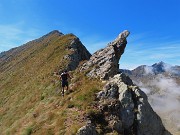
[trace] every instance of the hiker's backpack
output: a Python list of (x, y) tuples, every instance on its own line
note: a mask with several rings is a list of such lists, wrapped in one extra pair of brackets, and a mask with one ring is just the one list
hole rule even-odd
[(62, 80), (67, 80), (68, 78), (68, 77), (67, 73), (62, 73), (61, 76)]

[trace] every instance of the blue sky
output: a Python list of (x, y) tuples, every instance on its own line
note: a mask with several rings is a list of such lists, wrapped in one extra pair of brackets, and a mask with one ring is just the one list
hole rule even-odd
[(0, 52), (9, 50), (9, 49), (23, 44), (29, 41), (40, 37), (43, 35), (48, 33), (53, 30), (58, 30), (65, 34), (69, 33), (73, 33), (78, 36), (87, 49), (92, 53), (101, 48), (103, 48), (110, 42), (116, 38), (120, 32), (126, 29), (132, 32), (128, 38), (128, 44), (125, 52), (120, 61), (120, 67), (132, 69), (140, 65), (149, 65), (161, 61), (174, 65), (180, 65), (180, 0), (104, 0), (0, 0)]

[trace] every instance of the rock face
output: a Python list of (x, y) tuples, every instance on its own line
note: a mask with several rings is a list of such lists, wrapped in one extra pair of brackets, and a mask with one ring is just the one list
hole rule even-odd
[[(112, 102), (113, 99), (116, 99), (116, 105), (115, 103), (113, 108), (113, 106), (111, 106), (114, 111), (115, 116), (112, 117), (120, 118), (117, 120), (113, 122), (117, 123), (117, 121), (121, 121), (122, 125), (122, 130), (115, 130), (119, 133), (123, 133), (124, 130), (124, 134), (128, 134), (128, 135), (132, 134), (141, 135), (163, 135), (167, 132), (164, 127), (160, 118), (153, 110), (148, 102), (148, 100), (146, 94), (133, 84), (131, 79), (125, 75), (123, 74), (118, 74), (111, 78), (107, 83), (105, 89), (98, 94), (98, 98), (99, 98), (101, 103), (104, 99), (107, 102)], [(119, 106), (119, 109), (116, 108)]]
[(72, 53), (69, 55), (65, 55), (64, 58), (65, 59), (70, 61), (69, 66), (68, 64), (67, 70), (75, 70), (77, 66), (78, 66), (80, 61), (87, 60), (89, 60), (91, 56), (91, 54), (89, 52), (81, 42), (79, 39), (80, 38), (74, 38), (74, 40), (72, 40), (68, 48), (68, 51), (69, 49)]
[(97, 135), (96, 129), (95, 126), (90, 123), (87, 123), (87, 125), (80, 128), (77, 134), (78, 135)]
[(126, 48), (127, 41), (126, 39), (130, 33), (130, 32), (126, 30), (119, 34), (119, 35), (113, 42), (109, 43), (105, 49), (102, 49), (96, 52), (91, 56), (90, 60), (85, 63), (84, 64), (81, 69), (81, 70), (85, 70), (87, 69), (91, 70), (87, 73), (88, 76), (95, 77), (99, 77), (103, 79), (108, 79), (108, 78), (113, 76), (118, 73), (119, 69), (119, 63), (118, 65), (121, 56), (124, 52), (125, 46)]
[[(119, 134), (128, 135), (171, 135), (164, 127), (160, 118), (153, 110), (149, 103), (148, 104), (148, 99), (145, 93), (139, 89), (136, 85), (134, 85), (132, 81), (129, 77), (122, 73), (116, 75), (108, 80), (102, 91), (100, 91), (97, 95), (99, 112), (99, 116), (103, 117), (102, 123), (97, 123), (96, 120), (91, 119), (93, 120), (92, 121), (95, 125), (102, 124), (104, 127), (104, 123), (106, 123), (103, 134), (115, 132)], [(84, 134), (81, 135), (87, 135), (89, 134), (85, 134), (91, 129), (88, 125), (79, 130), (79, 132), (84, 133)], [(93, 131), (95, 132), (94, 129), (93, 127)]]
[[(125, 47), (127, 43), (126, 38), (130, 33), (127, 31), (123, 31), (114, 42), (108, 44), (106, 48), (96, 52), (97, 53), (93, 54), (89, 61), (88, 61), (82, 66), (81, 70), (85, 70), (89, 71), (87, 75), (91, 77), (99, 77), (103, 79), (106, 79), (106, 83), (102, 91), (100, 91), (97, 95), (96, 105), (97, 107), (96, 113), (89, 115), (90, 120), (95, 126), (102, 127), (101, 132), (97, 132), (100, 134), (104, 134), (115, 133), (125, 135), (171, 135), (164, 127), (160, 118), (153, 110), (149, 103), (148, 104), (148, 99), (145, 93), (139, 89), (136, 85), (134, 85), (132, 81), (129, 77), (122, 73), (118, 73), (119, 68), (118, 63), (121, 56), (124, 52)], [(84, 126), (86, 127), (80, 129), (79, 133), (83, 131), (84, 135), (89, 135), (85, 133), (90, 129), (88, 125)]]

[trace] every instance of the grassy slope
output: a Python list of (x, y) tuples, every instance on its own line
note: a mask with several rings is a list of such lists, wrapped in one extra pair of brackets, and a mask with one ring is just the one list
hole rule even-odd
[(53, 76), (53, 72), (64, 68), (68, 63), (68, 61), (64, 61), (63, 56), (71, 53), (67, 48), (70, 43), (75, 37), (75, 36), (71, 34), (62, 36), (55, 34), (51, 35), (43, 38), (43, 39), (28, 43), (27, 45), (23, 46), (24, 50), (17, 53), (7, 62), (1, 66), (0, 82), (0, 132), (4, 135), (17, 135), (27, 135), (34, 134), (36, 135), (67, 134), (67, 135), (76, 133), (78, 128), (83, 125), (84, 121), (84, 117), (87, 111), (91, 106), (94, 93), (98, 91), (101, 87), (101, 83), (96, 80), (91, 80), (83, 76), (83, 73), (79, 74), (77, 70), (71, 73), (73, 77), (72, 82), (71, 93), (68, 93), (63, 99), (59, 94), (59, 82), (57, 77)]

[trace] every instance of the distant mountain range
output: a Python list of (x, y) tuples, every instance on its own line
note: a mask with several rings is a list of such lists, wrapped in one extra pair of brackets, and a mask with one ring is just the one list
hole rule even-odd
[(179, 76), (180, 74), (180, 66), (173, 66), (169, 64), (165, 63), (161, 61), (161, 62), (153, 64), (152, 66), (143, 65), (139, 66), (136, 68), (132, 70), (124, 69), (120, 69), (120, 71), (125, 73), (129, 75), (137, 76), (140, 75), (144, 76), (149, 75), (155, 75), (159, 74), (168, 73), (170, 75)]
[(153, 79), (155, 76), (164, 75), (164, 76), (172, 78), (176, 80), (179, 85), (180, 83), (179, 79), (180, 75), (180, 66), (176, 65), (177, 66), (173, 66), (169, 64), (165, 63), (161, 61), (162, 62), (156, 63), (150, 66), (146, 65), (143, 65), (139, 66), (136, 68), (132, 70), (124, 69), (120, 69), (120, 72), (122, 72), (129, 76), (132, 80), (137, 80), (135, 81), (139, 80), (143, 81), (144, 80), (145, 82), (146, 78), (148, 82), (148, 79)]

